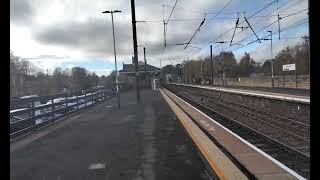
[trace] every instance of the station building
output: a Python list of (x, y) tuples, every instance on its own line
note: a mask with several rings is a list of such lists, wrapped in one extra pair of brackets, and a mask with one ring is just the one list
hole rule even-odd
[[(152, 90), (157, 83), (158, 85), (158, 81), (161, 70), (160, 68), (147, 64), (146, 64), (140, 60), (138, 63), (138, 70), (140, 78), (140, 87), (145, 88), (152, 88)], [(128, 82), (129, 80), (130, 85), (135, 86), (136, 81), (135, 76), (136, 74), (135, 69), (135, 65), (133, 60), (131, 64), (124, 64), (123, 62), (123, 69), (119, 71), (120, 75), (124, 75), (128, 77)]]

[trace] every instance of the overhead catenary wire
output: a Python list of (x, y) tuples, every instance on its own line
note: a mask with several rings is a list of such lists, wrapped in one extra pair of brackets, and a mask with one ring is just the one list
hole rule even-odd
[[(281, 7), (278, 7), (272, 11), (268, 13), (270, 15), (265, 15), (267, 16), (260, 18), (262, 19), (258, 19), (251, 24), (254, 25), (255, 25), (265, 21), (266, 20), (271, 17), (276, 16), (278, 16), (272, 13), (284, 7), (290, 2), (293, 2), (290, 0), (288, 1), (280, 6)], [(280, 13), (287, 10), (288, 9), (294, 6), (303, 1), (304, 0), (297, 0), (299, 1), (295, 3), (286, 8), (279, 11), (277, 12)]]
[(163, 42), (162, 55), (161, 55), (159, 68), (161, 68), (161, 65), (164, 52), (166, 44), (166, 39), (165, 34), (166, 34), (165, 30), (165, 26), (164, 13), (164, 4), (163, 7), (163, 28), (164, 32), (163, 30), (164, 35), (163, 38)]
[(283, 31), (285, 31), (289, 29), (291, 29), (306, 23), (309, 21), (308, 18), (306, 18), (304, 19), (300, 21), (298, 21), (300, 22), (293, 25), (291, 25), (283, 29)]
[[(172, 19), (170, 20), (171, 22), (176, 21), (196, 21), (203, 20), (203, 18), (192, 18), (188, 19)], [(137, 21), (140, 22), (147, 23), (152, 22), (159, 23), (164, 21), (162, 20), (145, 20), (141, 21)], [(228, 19), (233, 20), (238, 18), (228, 17), (220, 17), (215, 19)]]
[[(258, 17), (267, 18), (274, 16), (278, 16), (271, 13), (277, 10), (277, 9), (274, 10), (268, 13), (269, 15), (258, 16), (256, 15), (251, 16), (250, 19), (253, 18), (260, 18)], [(193, 21), (202, 20), (202, 18), (194, 18), (190, 19), (170, 19), (170, 21)], [(150, 20), (136, 21), (139, 22), (147, 23), (150, 22), (162, 22), (164, 21), (164, 17), (163, 20)], [(279, 11), (279, 13), (284, 11), (294, 6), (303, 1), (304, 0), (299, 0), (299, 1), (295, 3), (283, 10)], [(215, 17), (215, 19), (237, 19), (237, 17)], [(214, 12), (199, 12), (199, 14), (203, 14), (206, 13), (207, 15), (210, 14), (218, 14), (218, 12), (212, 13)], [(223, 13), (225, 12), (220, 12), (220, 14), (237, 14), (240, 12), (231, 12)], [(284, 6), (288, 4), (289, 2), (293, 2), (289, 0), (290, 1), (288, 1), (280, 6), (279, 5), (279, 9)], [(174, 9), (183, 9), (185, 8), (177, 8), (177, 7)], [(262, 22), (260, 21), (264, 19), (259, 19), (258, 22)], [(184, 9), (186, 10), (190, 11), (189, 9)], [(251, 24), (254, 25), (255, 22)], [(242, 12), (246, 12), (248, 11), (244, 11)], [(173, 7), (174, 6), (169, 6), (171, 7)], [(241, 22), (242, 23), (245, 21)], [(170, 5), (166, 5), (168, 6)]]
[[(211, 12), (209, 9), (209, 11), (207, 10), (203, 10), (201, 11), (188, 8), (178, 7), (175, 9), (179, 10), (180, 8), (180, 10), (185, 12), (186, 11), (198, 14), (205, 14), (203, 13), (210, 14), (217, 14), (219, 13), (217, 12)], [(222, 12), (218, 14), (226, 14), (232, 15), (233, 14), (235, 15), (239, 12), (237, 11), (235, 12)], [(249, 11), (253, 11), (256, 9), (242, 9), (244, 10), (240, 10), (242, 11), (251, 12)], [(167, 4), (165, 4), (165, 5), (165, 6), (172, 7), (174, 6)]]
[[(296, 27), (306, 23), (308, 22), (307, 18), (304, 19), (299, 21), (298, 22), (288, 26), (283, 29), (282, 32), (284, 32), (290, 29), (292, 29)], [(249, 46), (249, 45), (254, 43), (258, 41), (257, 40), (253, 40), (255, 41), (252, 41), (235, 49), (230, 50), (230, 51), (234, 51), (233, 52), (243, 48)], [(301, 37), (288, 37), (286, 38), (282, 38), (279, 40), (284, 40), (297, 39), (301, 39)], [(264, 36), (260, 39), (264, 39), (270, 36), (271, 35), (267, 35), (265, 36)], [(192, 54), (187, 58), (189, 58), (195, 54), (197, 53), (194, 53)], [(226, 50), (230, 49), (230, 47), (229, 47), (225, 48), (223, 49)], [(274, 35), (278, 32), (273, 32), (272, 36), (273, 35)], [(277, 22), (276, 20), (275, 22), (271, 23), (273, 24)], [(220, 43), (219, 45), (214, 48), (221, 46), (220, 45)], [(276, 39), (274, 40), (278, 40), (280, 39)], [(259, 30), (260, 31), (263, 29)]]
[(280, 17), (279, 12), (278, 11), (279, 7), (278, 3), (279, 4), (277, 0), (277, 7), (276, 11), (277, 13), (278, 27), (278, 34), (279, 32), (278, 36), (279, 34), (278, 39), (280, 39), (280, 19), (283, 19), (281, 18)]
[(289, 17), (293, 15), (300, 14), (300, 13), (308, 10), (309, 9), (305, 9), (301, 10), (297, 12), (283, 16), (282, 19), (285, 18)]
[[(283, 8), (280, 12), (286, 11), (287, 10), (293, 7), (294, 6), (295, 6), (300, 3), (306, 0), (298, 0), (298, 1), (284, 9)], [(288, 1), (291, 2), (293, 1)], [(287, 4), (287, 3), (286, 2), (286, 4)]]
[[(263, 22), (273, 16), (278, 16), (276, 15), (271, 14), (278, 9), (276, 9), (268, 13), (271, 15), (264, 16), (264, 18), (259, 19), (256, 21), (250, 24), (252, 25), (252, 26), (260, 23)], [(281, 5), (280, 8), (284, 7), (284, 6), (290, 2), (291, 1), (287, 1), (287, 2)], [(285, 9), (284, 9), (280, 11), (279, 12), (279, 13), (285, 11), (283, 10), (289, 9), (287, 8)], [(237, 35), (242, 32), (244, 31), (241, 31), (235, 34)], [(298, 3), (292, 4), (295, 5), (300, 2), (301, 2), (301, 0), (297, 2)], [(292, 5), (288, 8), (294, 7)], [(291, 13), (290, 15), (292, 15)]]
[[(278, 16), (271, 13), (277, 10), (275, 8), (275, 10), (268, 13), (268, 15), (257, 16), (257, 15), (252, 16), (251, 19), (254, 18), (259, 18), (261, 17), (263, 19), (258, 19), (257, 22), (264, 22), (263, 21), (263, 20), (270, 17), (276, 16)], [(170, 21), (198, 21), (204, 19), (202, 18), (192, 18), (188, 19), (170, 19)], [(137, 22), (141, 23), (158, 22), (163, 22), (163, 20), (137, 20)], [(217, 17), (214, 19), (230, 19), (235, 20), (238, 18), (236, 17)], [(300, 1), (281, 11), (279, 11), (279, 13), (290, 8), (298, 3), (302, 2), (304, 0), (300, 0)], [(222, 12), (219, 14), (237, 14), (240, 12), (228, 13), (222, 13)], [(290, 0), (289, 1), (279, 7), (279, 9), (283, 6), (292, 1), (290, 1)], [(251, 23), (253, 26), (256, 21), (253, 23)], [(216, 13), (211, 13), (212, 14), (218, 14)], [(200, 14), (204, 14), (203, 12)], [(205, 13), (208, 15), (209, 13)], [(233, 27), (232, 29), (234, 29)], [(177, 10), (177, 7), (176, 8)]]
[(171, 12), (166, 23), (167, 24), (168, 24), (172, 15), (178, 1), (179, 0), (176, 0)]
[(174, 5), (168, 18), (167, 23), (164, 19), (164, 4), (163, 7), (163, 16), (164, 32), (164, 44), (162, 54), (160, 61), (160, 69), (161, 67), (161, 62), (163, 58), (163, 55), (165, 50), (166, 44), (166, 40), (167, 26), (170, 21), (172, 15), (178, 1), (179, 0), (176, 0)]
[[(258, 30), (257, 33), (258, 33), (265, 29), (269, 27), (277, 22), (277, 21), (278, 20), (274, 21), (271, 23)], [(253, 34), (249, 36), (245, 38), (244, 38), (238, 42), (243, 42), (244, 40), (249, 38), (253, 36), (255, 34)], [(295, 15), (299, 13), (294, 13), (291, 15)], [(304, 11), (300, 11), (300, 13), (302, 12)], [(285, 18), (287, 17), (283, 17), (283, 19)], [(258, 42), (256, 41), (258, 40), (254, 41), (254, 42)], [(286, 16), (289, 17), (291, 16)]]
[[(280, 39), (274, 39), (272, 40), (279, 41), (283, 41), (292, 40), (301, 39), (301, 37), (287, 37), (289, 38), (284, 37), (283, 39), (283, 37)], [(239, 47), (237, 48), (232, 50), (232, 52), (235, 52), (240, 49), (245, 48), (243, 47)], [(277, 32), (275, 32), (271, 35), (275, 35)], [(268, 38), (266, 37), (271, 36), (269, 35), (268, 35), (263, 38)]]
[[(273, 12), (277, 10), (277, 9), (274, 10), (268, 13), (268, 15), (255, 15), (250, 18), (250, 19), (255, 18), (260, 18), (262, 19), (258, 19), (252, 23), (251, 24), (251, 25), (255, 25), (256, 23), (260, 23), (265, 21), (267, 19), (271, 17), (278, 16), (277, 14), (272, 14)], [(170, 21), (198, 21), (204, 19), (202, 18), (192, 18), (188, 19), (170, 19)], [(137, 20), (138, 23), (150, 23), (155, 22), (155, 23), (159, 22), (163, 23), (164, 20)], [(285, 9), (284, 9), (278, 12), (280, 13), (294, 6), (303, 1), (304, 0), (299, 0), (299, 1), (293, 4)], [(235, 17), (217, 17), (214, 19), (230, 19), (235, 20), (239, 18)], [(289, 0), (289, 1), (285, 2), (287, 3), (281, 5), (278, 9), (280, 9), (284, 6), (288, 4), (289, 2), (293, 2)], [(222, 12), (219, 14), (237, 14), (240, 12), (228, 13), (222, 13)], [(287, 14), (283, 14), (283, 16), (286, 16)], [(212, 14), (218, 14), (216, 13), (211, 13)], [(200, 14), (204, 14), (203, 12)], [(209, 13), (205, 13), (208, 15)], [(290, 15), (292, 15), (293, 14), (288, 14)], [(235, 27), (231, 28), (234, 29), (234, 28)], [(176, 8), (177, 10), (177, 7)]]
[[(298, 22), (288, 26), (285, 28), (283, 28), (282, 32), (284, 32), (288, 30), (296, 27), (306, 23), (309, 21), (307, 19), (309, 18), (304, 18), (306, 19), (303, 19), (299, 21)], [(256, 42), (257, 42), (257, 40), (253, 40), (255, 41), (252, 41), (238, 48), (231, 50), (233, 51), (237, 51), (237, 50), (247, 46)], [(268, 36), (264, 36), (264, 37), (260, 39), (264, 39), (268, 37), (269, 36), (271, 35), (266, 35)], [(273, 32), (272, 36), (273, 35), (274, 35), (278, 32)], [(290, 39), (292, 39), (291, 37)]]
[[(261, 17), (263, 18), (259, 19), (253, 23), (251, 23), (252, 27), (256, 22), (257, 24), (263, 22), (261, 19), (265, 20), (272, 17), (279, 16), (281, 12), (283, 12), (292, 7), (296, 5), (301, 2), (303, 1), (301, 0), (299, 1), (294, 3), (285, 8), (286, 7), (284, 6), (293, 1), (288, 1), (281, 5), (280, 3), (278, 4), (277, 5), (276, 13), (277, 14), (271, 13), (275, 11), (269, 12), (267, 13), (268, 15), (259, 16), (258, 13), (262, 12), (262, 10), (257, 11), (253, 14), (249, 14), (251, 15), (247, 19), (252, 18), (257, 17), (255, 18)], [(282, 17), (280, 18), (284, 18), (296, 15), (306, 11), (308, 9), (304, 9), (290, 14), (283, 14), (281, 15)], [(187, 21), (200, 20), (202, 19), (170, 19), (170, 21)], [(208, 44), (212, 43), (220, 38), (230, 32), (229, 30), (229, 32), (225, 32), (221, 35), (220, 35), (213, 40), (209, 42), (210, 43)], [(191, 54), (189, 57), (191, 57), (197, 53), (201, 52), (205, 47), (201, 47), (199, 51), (196, 52)], [(237, 18), (223, 17), (216, 17), (216, 19), (235, 19)], [(272, 6), (269, 4), (274, 3), (279, 1), (276, 1), (278, 0), (274, 1), (263, 7), (263, 8), (267, 9), (265, 8)], [(233, 41), (235, 42), (239, 42), (239, 44), (244, 41), (244, 42), (248, 42), (247, 41), (246, 39), (242, 39), (241, 41)], [(209, 43), (189, 43), (192, 44), (207, 44)], [(270, 24), (268, 27), (264, 26), (264, 29), (271, 26)], [(283, 38), (286, 39), (294, 39), (292, 38)], [(257, 33), (261, 32), (259, 31), (261, 30), (257, 31), (255, 32)], [(255, 34), (252, 34), (252, 35), (248, 37), (251, 37)], [(245, 22), (245, 20), (241, 22), (241, 23)], [(242, 33), (244, 31), (242, 31), (238, 33)], [(177, 45), (175, 44), (169, 44), (172, 45)], [(234, 27), (230, 29), (233, 30)], [(234, 45), (236, 46), (237, 44), (235, 43)], [(258, 42), (257, 41), (258, 39), (254, 41)], [(286, 30), (285, 28), (282, 30)], [(262, 39), (263, 38), (258, 38), (260, 39)], [(151, 22), (153, 21), (148, 21)], [(157, 21), (160, 22), (162, 21)]]
[(250, 24), (255, 25), (265, 22), (267, 20), (269, 20), (269, 18), (277, 16), (278, 15), (276, 15), (272, 13), (276, 11), (276, 9), (273, 10), (269, 12), (268, 11), (268, 15), (261, 16), (261, 18), (257, 18)]
[[(266, 5), (262, 8), (257, 11), (248, 17), (246, 18), (248, 19), (252, 18), (252, 17), (260, 12), (265, 9), (268, 8), (268, 7), (276, 2), (276, 0)], [(232, 30), (233, 30), (235, 26), (234, 26), (228, 30), (224, 33), (217, 37), (209, 43), (209, 44), (215, 41)], [(242, 21), (237, 25), (243, 24), (242, 23), (246, 21), (244, 20)]]
[[(225, 32), (220, 35), (213, 40), (208, 43), (207, 44), (207, 45), (200, 49), (199, 52), (201, 52), (201, 50), (209, 45), (214, 42), (221, 37), (234, 29), (235, 26), (233, 26), (233, 27), (229, 29)], [(276, 1), (276, 0), (272, 2), (267, 4), (263, 7), (257, 11), (247, 18), (248, 19), (249, 19), (263, 10), (267, 8), (271, 5), (275, 3)], [(239, 23), (240, 24), (244, 22), (246, 21), (244, 20)], [(195, 52), (194, 54), (196, 54)]]
[[(307, 10), (308, 9), (305, 9), (291, 14), (289, 14), (281, 18), (282, 19), (284, 19), (293, 15), (295, 15)], [(279, 20), (275, 21), (272, 23), (266, 26), (262, 29), (259, 30), (258, 32), (259, 32), (264, 29), (277, 22)], [(251, 37), (255, 34), (250, 35), (252, 36), (246, 37), (249, 38)], [(244, 40), (239, 41), (241, 42)], [(292, 7), (291, 5), (290, 7)], [(270, 15), (269, 17), (271, 17)], [(260, 20), (259, 22), (261, 22)]]
[(247, 18), (249, 19), (255, 15), (259, 13), (263, 10), (267, 8), (279, 0), (276, 0), (272, 2), (267, 5), (261, 9), (250, 16)]
[[(204, 14), (204, 12), (208, 14), (218, 14), (218, 12), (202, 11), (195, 10), (188, 8), (179, 7), (179, 8), (175, 8), (179, 10), (180, 9), (183, 11), (186, 11), (195, 13), (200, 14)], [(223, 13), (219, 13), (222, 14), (237, 14), (237, 12), (225, 12)], [(166, 4), (165, 5), (169, 7), (173, 7), (173, 6)]]
[[(197, 53), (199, 52), (196, 52), (192, 53), (187, 57), (188, 59), (192, 57), (192, 56)], [(219, 43), (218, 45), (212, 48), (213, 49), (217, 48), (221, 45)], [(208, 50), (201, 54), (201, 55), (210, 50), (208, 48)]]
[[(281, 32), (283, 32), (294, 28), (298, 26), (300, 26), (308, 22), (308, 18), (305, 18), (295, 23), (284, 28), (283, 28)], [(257, 40), (253, 40), (255, 41), (250, 42), (245, 45), (242, 45), (242, 46), (235, 49), (232, 49), (232, 51), (236, 51), (243, 48), (248, 46), (249, 45), (255, 43), (253, 42), (257, 42)], [(292, 13), (282, 17), (282, 18), (286, 18), (300, 13), (305, 11), (309, 9), (304, 9), (297, 12), (293, 13)], [(301, 37), (283, 37), (280, 39), (277, 40), (288, 40), (297, 39), (301, 39)], [(274, 21), (274, 22), (264, 27), (263, 29), (259, 30), (259, 32), (264, 29), (265, 29), (271, 25), (277, 22), (278, 21)], [(260, 39), (263, 39), (269, 36), (269, 35), (262, 38)], [(278, 32), (274, 32), (273, 35), (274, 35)], [(285, 10), (289, 8), (284, 9)], [(242, 41), (245, 39), (241, 40)], [(301, 2), (300, 0), (299, 2)], [(297, 4), (296, 2), (295, 4)], [(290, 7), (292, 7), (291, 5)], [(252, 34), (251, 36), (253, 36)]]
[[(274, 16), (278, 16), (276, 15), (271, 14), (275, 11), (276, 11), (276, 9), (268, 13), (269, 15), (260, 16), (256, 16), (255, 14), (255, 16), (251, 16), (250, 19), (252, 19), (254, 17), (263, 17), (259, 19), (258, 20), (253, 22), (254, 23), (251, 23), (252, 26), (257, 24), (258, 23), (264, 22), (264, 20), (266, 20), (271, 17)], [(284, 6), (289, 2), (291, 1), (289, 1), (284, 4), (280, 6), (282, 7)], [(241, 31), (236, 34), (236, 35), (242, 32), (244, 31)], [(243, 20), (241, 23), (244, 22)]]
[[(163, 46), (163, 44), (138, 44), (138, 47), (149, 46)], [(178, 46), (185, 45), (188, 43), (168, 43), (167, 46)], [(199, 42), (200, 43), (189, 43), (189, 45), (198, 45), (205, 44), (207, 43), (203, 43)], [(241, 42), (239, 41), (232, 41), (236, 43)]]
[(238, 12), (238, 17), (236, 21), (236, 25), (234, 29), (234, 30), (231, 41), (230, 40), (230, 45), (231, 47), (232, 43), (237, 27), (238, 29), (239, 18), (239, 14)]
[[(276, 9), (274, 10), (268, 13), (270, 14), (260, 19), (258, 19), (252, 23), (252, 25), (256, 25), (261, 23), (265, 21), (266, 20), (267, 20), (271, 17), (275, 16), (279, 16), (277, 14), (275, 15), (272, 13), (278, 10)], [(293, 7), (297, 5), (298, 4), (304, 0), (299, 0), (293, 4), (289, 6), (284, 9), (281, 9), (281, 8), (288, 4), (289, 2), (293, 2), (291, 1), (289, 1), (284, 4), (283, 4), (278, 8), (280, 9), (282, 10), (278, 11), (278, 14), (282, 13), (284, 11), (288, 10), (288, 9)]]
[(213, 17), (209, 19), (205, 25), (206, 26), (207, 25), (215, 18), (229, 5), (233, 0), (230, 0), (217, 14)]
[[(238, 51), (236, 50), (241, 49), (247, 46), (256, 42), (258, 41), (256, 40), (249, 42), (248, 43), (237, 48), (232, 50), (233, 51)], [(306, 23), (307, 22), (302, 22), (304, 23), (301, 23), (297, 25), (293, 26), (295, 27), (302, 24)], [(281, 31), (284, 32), (287, 30), (288, 30), (288, 27), (286, 27), (286, 28)], [(262, 38), (260, 39), (263, 39), (269, 36), (268, 34), (267, 36), (265, 36)], [(274, 32), (273, 35), (274, 35), (278, 32)], [(290, 29), (294, 27), (290, 27), (289, 30)]]
[(164, 46), (166, 47), (166, 36), (168, 25), (170, 21), (170, 20), (175, 8), (178, 1), (179, 0), (176, 0), (174, 5), (169, 16), (167, 21), (164, 20), (163, 23), (164, 21), (164, 36), (165, 42)]
[[(184, 49), (185, 49), (189, 46), (188, 45), (199, 31), (200, 31), (201, 26), (204, 24), (205, 20), (205, 17), (195, 32), (190, 39), (186, 45)], [(209, 21), (207, 21), (207, 23), (203, 26), (206, 26), (208, 24), (223, 11), (233, 0), (230, 0), (215, 16), (209, 19)]]
[(249, 27), (252, 31), (256, 37), (259, 42), (261, 43), (261, 42), (258, 36), (255, 31), (254, 31), (247, 18), (245, 16), (244, 18), (247, 23)]
[[(296, 5), (301, 2), (303, 1), (301, 0), (299, 0), (299, 1), (280, 11), (278, 12), (282, 12)], [(218, 39), (232, 30), (233, 30), (234, 27), (230, 29), (213, 40), (217, 40)], [(303, 12), (301, 11), (287, 15), (287, 17)], [(263, 28), (264, 29), (277, 22), (277, 21), (274, 22), (268, 25)], [(265, 9), (267, 6), (268, 8), (271, 3), (269, 4), (267, 5), (262, 8), (263, 9)], [(280, 7), (282, 7), (287, 4), (288, 4), (288, 2), (284, 4)], [(252, 14), (254, 15), (258, 14), (256, 13)], [(249, 37), (251, 37), (255, 34), (253, 34)], [(259, 33), (262, 29), (258, 31)], [(258, 11), (261, 12), (261, 9)], [(273, 2), (272, 3), (277, 2), (275, 1)], [(249, 17), (253, 17), (252, 15)], [(234, 44), (231, 46), (235, 45), (237, 44)], [(241, 42), (244, 40), (239, 41)], [(260, 22), (262, 21), (257, 21)], [(271, 17), (270, 15), (269, 17)], [(285, 18), (284, 16), (283, 18)], [(244, 22), (243, 20), (242, 22)], [(210, 43), (212, 43), (211, 41)]]
[(203, 25), (205, 21), (205, 16), (203, 20), (204, 21), (202, 21), (197, 29), (190, 39), (187, 43), (184, 49), (186, 49), (196, 34), (196, 33), (200, 31), (201, 26)]

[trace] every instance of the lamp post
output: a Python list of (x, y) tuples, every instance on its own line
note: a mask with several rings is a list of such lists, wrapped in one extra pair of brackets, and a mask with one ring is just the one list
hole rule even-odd
[(112, 22), (113, 38), (114, 51), (115, 63), (116, 79), (116, 86), (117, 92), (118, 104), (118, 108), (120, 108), (120, 99), (119, 84), (119, 79), (117, 67), (116, 51), (115, 42), (114, 26), (113, 15), (113, 13), (117, 13), (122, 11), (116, 10), (112, 11), (105, 11), (101, 13), (109, 13), (111, 14)]

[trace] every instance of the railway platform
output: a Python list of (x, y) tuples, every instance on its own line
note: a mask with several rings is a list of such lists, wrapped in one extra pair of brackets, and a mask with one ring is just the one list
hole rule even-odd
[(208, 173), (203, 162), (198, 154), (195, 146), (189, 138), (166, 102), (161, 96), (159, 91), (143, 90), (141, 93), (141, 104), (137, 105), (136, 100), (135, 91), (131, 91), (121, 94), (121, 108), (117, 109), (117, 103), (116, 98), (111, 99), (104, 102), (75, 115), (59, 121), (11, 143), (10, 152), (10, 180), (29, 179), (37, 180), (50, 179), (68, 180), (71, 179), (113, 179), (122, 180), (132, 179), (136, 180), (145, 179), (201, 179), (205, 180), (209, 179)]
[(310, 89), (291, 88), (275, 87), (274, 88), (268, 87), (249, 86), (238, 86), (226, 85), (222, 87), (225, 88), (234, 89), (245, 90), (265, 92), (276, 93), (280, 94), (284, 94), (300, 96), (310, 96)]
[(223, 92), (236, 94), (250, 96), (273, 99), (282, 101), (295, 102), (307, 104), (310, 104), (310, 96), (308, 95), (302, 95), (301, 93), (297, 95), (290, 92), (286, 93), (284, 91), (280, 92), (273, 92), (261, 90), (253, 90), (248, 88), (246, 89), (235, 88), (225, 87), (218, 87), (199, 85), (185, 84), (173, 83), (169, 83), (171, 84), (189, 87), (193, 87), (197, 88)]

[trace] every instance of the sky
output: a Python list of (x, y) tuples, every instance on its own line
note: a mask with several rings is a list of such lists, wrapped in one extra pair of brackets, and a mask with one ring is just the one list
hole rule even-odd
[[(256, 62), (263, 62), (271, 57), (270, 40), (247, 44), (258, 39), (254, 34), (254, 31), (259, 38), (270, 38), (268, 30), (273, 32), (273, 56), (282, 49), (299, 42), (303, 35), (309, 35), (308, 12), (308, 0), (281, 0), (277, 2), (273, 0), (178, 0), (173, 11), (172, 10), (176, 0), (135, 0), (136, 10), (136, 20), (146, 22), (137, 22), (138, 60), (143, 61), (143, 47), (146, 47), (146, 57), (148, 64), (158, 67), (170, 64), (174, 65), (188, 59), (198, 59), (209, 55), (211, 44), (213, 48), (213, 54), (217, 54), (221, 51), (232, 51), (238, 61), (243, 55), (247, 51)], [(99, 75), (108, 75), (114, 68), (114, 56), (111, 15), (101, 13), (106, 10), (119, 10), (123, 12), (114, 14), (114, 23), (118, 69), (122, 69), (122, 63), (132, 63), (133, 48), (130, 0), (97, 0), (93, 1), (81, 0), (10, 0), (10, 48), (15, 55), (31, 62), (46, 71), (52, 72), (56, 67), (69, 68), (77, 66), (83, 67)], [(166, 35), (167, 47), (163, 48), (164, 35), (163, 30), (163, 19), (167, 20), (172, 12), (170, 20), (167, 24)], [(194, 37), (187, 48), (183, 45), (172, 45), (175, 44), (188, 42), (205, 17), (204, 23)], [(238, 16), (239, 12), (239, 27), (243, 26), (244, 30), (237, 28), (233, 39), (234, 44), (230, 44)], [(278, 30), (277, 13), (281, 17), (280, 24), (280, 40)], [(244, 20), (245, 16), (253, 29), (253, 32)], [(218, 44), (216, 41), (223, 41), (228, 43)]]

